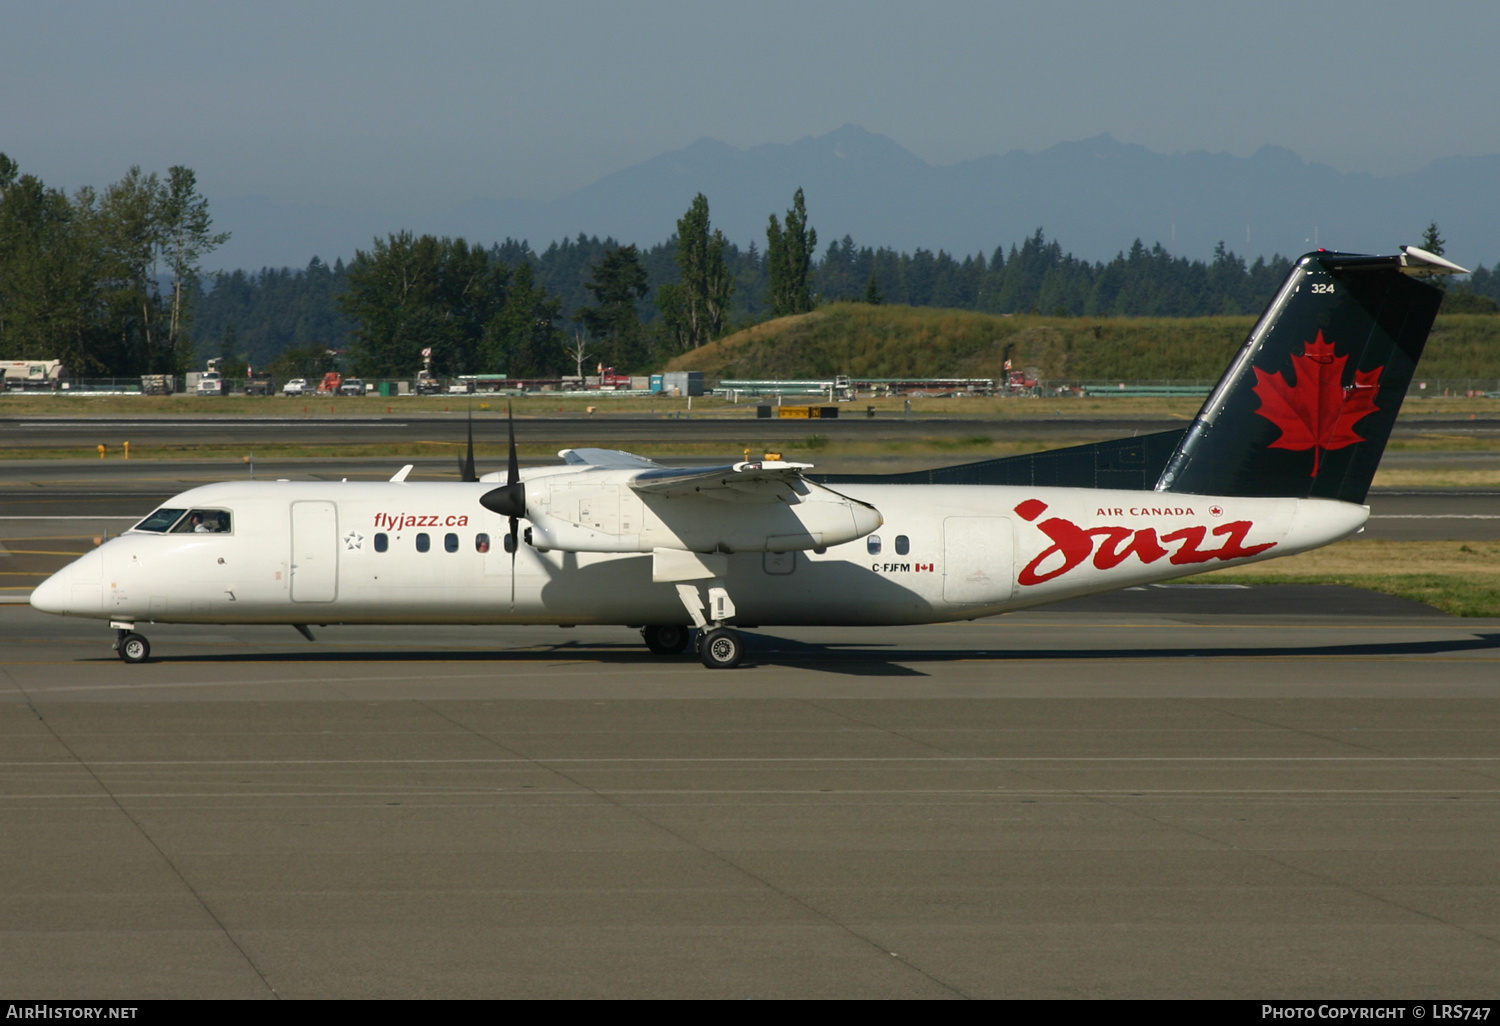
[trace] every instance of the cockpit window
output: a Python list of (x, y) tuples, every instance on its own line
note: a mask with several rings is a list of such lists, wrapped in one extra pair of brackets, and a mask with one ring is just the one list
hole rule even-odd
[(173, 528), (172, 533), (231, 534), (231, 515), (228, 511), (211, 509), (193, 509)]
[(136, 530), (158, 532), (167, 532), (183, 515), (186, 511), (180, 508), (174, 509), (162, 508), (155, 511), (132, 529)]

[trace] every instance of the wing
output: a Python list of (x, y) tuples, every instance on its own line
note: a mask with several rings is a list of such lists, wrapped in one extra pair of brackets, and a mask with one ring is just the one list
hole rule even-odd
[(581, 448), (560, 450), (558, 455), (569, 465), (609, 468), (636, 468), (656, 469), (662, 466), (644, 457), (624, 451), (585, 447)]
[(637, 475), (629, 484), (632, 489), (640, 494), (673, 497), (697, 495), (733, 501), (772, 502), (789, 498), (794, 494), (805, 494), (810, 487), (802, 476), (802, 470), (811, 469), (812, 465), (777, 461), (761, 461), (706, 468), (656, 469)]

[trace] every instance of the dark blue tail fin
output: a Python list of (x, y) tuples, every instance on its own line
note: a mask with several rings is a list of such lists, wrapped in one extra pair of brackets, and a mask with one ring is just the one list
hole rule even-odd
[(1161, 472), (1155, 490), (1210, 495), (1320, 497), (1363, 503), (1442, 300), (1443, 292), (1413, 275), (1462, 272), (1462, 268), (1419, 250), (1405, 248), (1401, 256), (1375, 257), (1316, 251), (1301, 257)]

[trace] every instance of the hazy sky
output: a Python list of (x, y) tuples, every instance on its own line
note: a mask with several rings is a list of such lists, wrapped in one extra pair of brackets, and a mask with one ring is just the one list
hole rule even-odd
[(820, 134), (853, 121), (938, 164), (1019, 148), (1032, 151), (1103, 132), (1163, 152), (1204, 149), (1245, 156), (1269, 142), (1342, 170), (1389, 174), (1417, 169), (1436, 156), (1500, 152), (1500, 2), (1364, 1), (1117, 3), (830, 0), (731, 2), (280, 2), (91, 2), (0, 0), (0, 149), (53, 185), (105, 184), (136, 163), (153, 170), (188, 164), (210, 198), (262, 194), (282, 204), (309, 202), (427, 212), (475, 197), (548, 199), (705, 135), (742, 147)]

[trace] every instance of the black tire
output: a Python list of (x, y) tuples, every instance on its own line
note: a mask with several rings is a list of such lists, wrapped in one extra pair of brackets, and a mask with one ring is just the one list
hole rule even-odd
[(134, 633), (129, 633), (120, 638), (117, 648), (118, 655), (125, 663), (136, 664), (147, 662), (150, 656), (150, 644), (144, 636)]
[(738, 632), (730, 628), (722, 627), (710, 631), (703, 635), (699, 647), (700, 658), (704, 666), (711, 669), (730, 669), (739, 665), (744, 653), (744, 643)]
[(691, 633), (685, 625), (652, 625), (642, 628), (642, 636), (650, 651), (659, 655), (673, 655), (681, 653), (687, 648)]

